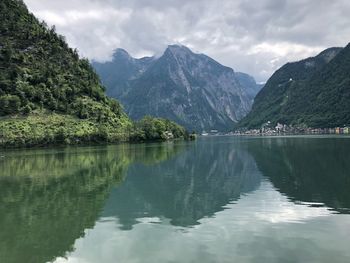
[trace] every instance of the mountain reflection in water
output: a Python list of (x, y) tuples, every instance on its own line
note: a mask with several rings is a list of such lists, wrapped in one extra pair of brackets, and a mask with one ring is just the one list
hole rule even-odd
[(233, 262), (279, 262), (287, 257), (292, 260), (285, 262), (343, 262), (350, 258), (346, 245), (349, 240), (350, 176), (350, 139), (345, 138), (309, 137), (261, 138), (209, 137), (188, 143), (182, 142), (142, 145), (127, 145), (41, 150), (2, 151), (0, 162), (0, 262), (143, 262), (146, 257), (152, 262)]

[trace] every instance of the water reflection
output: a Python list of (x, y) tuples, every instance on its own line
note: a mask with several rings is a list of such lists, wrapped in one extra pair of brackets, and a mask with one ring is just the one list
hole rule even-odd
[(257, 163), (259, 168), (272, 182), (279, 191), (285, 194), (293, 201), (306, 204), (313, 206), (325, 205), (332, 208), (339, 213), (349, 213), (350, 203), (350, 138), (334, 138), (302, 137), (300, 138), (277, 138), (253, 139), (246, 145)]
[(211, 141), (198, 143), (186, 149), (174, 158), (155, 165), (133, 164), (128, 171), (128, 181), (113, 190), (101, 216), (108, 217), (114, 216), (118, 218), (124, 229), (128, 230), (143, 217), (158, 218), (167, 218), (171, 224), (179, 226), (189, 226), (197, 224), (199, 219), (212, 216), (217, 212), (223, 210), (223, 206), (231, 201), (236, 200), (243, 194), (257, 189), (262, 179), (261, 174), (257, 169), (253, 158), (243, 149), (235, 145), (227, 146)]
[(131, 162), (154, 163), (164, 160), (177, 153), (182, 148), (172, 145), (166, 146), (156, 145), (156, 147), (138, 146), (135, 152), (135, 145), (129, 146), (95, 147), (60, 149), (15, 151), (1, 153), (0, 172), (0, 262), (30, 262), (34, 263), (52, 261), (58, 256), (63, 256), (68, 252), (72, 251), (75, 240), (79, 237), (83, 237), (86, 230), (94, 226), (109, 195), (111, 187), (120, 184), (125, 178), (127, 168)]
[(130, 145), (42, 150), (13, 151), (0, 153), (0, 185), (0, 262), (146, 262), (195, 262), (349, 262), (350, 256), (348, 249), (350, 222), (348, 214), (350, 206), (350, 161), (350, 139), (323, 138), (248, 138), (219, 137), (202, 139), (192, 143), (174, 143), (143, 145)]
[(241, 197), (238, 202), (233, 202), (226, 205), (224, 210), (217, 212), (214, 217), (206, 217), (199, 220), (199, 224), (189, 228), (171, 225), (162, 218), (157, 218), (162, 224), (155, 224), (150, 221), (143, 221), (135, 225), (131, 231), (118, 231), (119, 219), (114, 217), (104, 218), (97, 223), (94, 229), (89, 231), (86, 238), (78, 239), (75, 244), (76, 250), (66, 258), (58, 258), (55, 262), (104, 262), (108, 263), (117, 262), (202, 262), (206, 263), (213, 262), (264, 262), (268, 263), (289, 262), (348, 262), (350, 258), (348, 247), (349, 234), (346, 230), (350, 228), (350, 222), (349, 217), (335, 217), (325, 208), (311, 208), (307, 206), (292, 203), (284, 196), (277, 192), (269, 181), (263, 181), (259, 189)]

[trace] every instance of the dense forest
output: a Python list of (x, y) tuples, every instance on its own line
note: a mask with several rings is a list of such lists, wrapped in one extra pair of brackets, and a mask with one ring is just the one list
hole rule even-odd
[(137, 141), (169, 138), (164, 132), (171, 132), (174, 137), (185, 137), (185, 131), (182, 127), (165, 120), (147, 117), (139, 123), (134, 123), (128, 118), (119, 102), (106, 96), (104, 87), (100, 83), (99, 77), (92, 68), (88, 60), (79, 58), (77, 50), (69, 47), (63, 36), (57, 34), (54, 27), (49, 28), (44, 22), (40, 22), (33, 14), (29, 13), (27, 8), (21, 0), (1, 0), (0, 6), (0, 145), (4, 146), (37, 145), (57, 143), (70, 144), (74, 143), (107, 141), (111, 142), (133, 140)]
[(300, 61), (286, 64), (274, 73), (263, 88), (256, 97), (251, 112), (239, 123), (239, 127), (258, 128), (265, 123), (269, 121), (274, 124), (278, 122), (288, 125), (319, 128), (329, 128), (346, 126), (350, 125), (350, 44), (344, 48), (331, 48), (322, 52), (317, 56)]

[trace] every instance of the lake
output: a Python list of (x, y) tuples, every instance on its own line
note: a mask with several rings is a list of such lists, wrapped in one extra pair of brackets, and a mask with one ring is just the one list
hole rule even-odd
[(297, 137), (212, 137), (200, 138), (194, 142), (174, 142), (149, 144), (59, 148), (55, 149), (0, 150), (0, 263), (80, 262), (84, 263), (135, 262), (253, 262), (261, 263), (288, 262), (350, 262), (350, 137), (301, 136)]

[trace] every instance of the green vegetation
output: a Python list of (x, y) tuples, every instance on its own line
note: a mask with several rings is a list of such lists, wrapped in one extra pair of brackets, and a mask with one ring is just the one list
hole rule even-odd
[(144, 118), (134, 124), (133, 131), (131, 134), (130, 139), (133, 141), (137, 141), (160, 140), (165, 140), (182, 137), (183, 138), (188, 139), (189, 135), (183, 127), (173, 122), (166, 119), (158, 118), (154, 118), (149, 116), (145, 116)]
[[(0, 262), (16, 263), (21, 262), (35, 263), (52, 262), (58, 257), (63, 257), (73, 250), (75, 241), (85, 235), (87, 230), (93, 228), (97, 219), (101, 217), (101, 212), (112, 188), (121, 184), (125, 179), (130, 164), (135, 163), (155, 164), (174, 157), (184, 148), (174, 143), (163, 143), (150, 146), (146, 144), (139, 145), (129, 144), (92, 147), (71, 147), (42, 149), (8, 150), (0, 152), (0, 226)], [(4, 153), (5, 158), (1, 158)]]
[(67, 251), (72, 251), (73, 245), (76, 239), (83, 236), (85, 230), (93, 228), (102, 207), (110, 192), (110, 188), (121, 183), (124, 179), (129, 163), (127, 156), (122, 154), (115, 154), (112, 149), (102, 148), (97, 151), (88, 147), (77, 149), (67, 149), (57, 152), (53, 152), (41, 150), (20, 152), (11, 156), (2, 161), (2, 170), (0, 174), (0, 197), (1, 201), (0, 208), (0, 225), (7, 230), (0, 233), (0, 259), (5, 259), (5, 262), (51, 262), (58, 256), (63, 257)]
[(78, 144), (91, 142), (92, 143), (111, 142), (126, 141), (127, 139), (122, 124), (120, 128), (112, 126), (107, 123), (98, 123), (88, 119), (80, 119), (69, 115), (49, 114), (39, 114), (37, 115), (31, 115), (27, 117), (8, 118), (0, 120), (0, 145), (8, 147), (27, 146), (36, 146), (52, 144)]
[(314, 58), (310, 58), (297, 62), (287, 64), (273, 74), (256, 98), (251, 112), (239, 123), (239, 127), (258, 128), (269, 120), (274, 125), (278, 122), (295, 126), (321, 128), (328, 128), (337, 127), (350, 124), (350, 74), (350, 44), (343, 49), (339, 48), (331, 48), (324, 51)]
[[(100, 80), (87, 59), (80, 59), (77, 51), (69, 48), (63, 36), (58, 35), (55, 31), (55, 27), (48, 28), (46, 24), (37, 20), (33, 14), (29, 13), (24, 3), (18, 0), (2, 0), (0, 6), (0, 146), (11, 147), (53, 144), (67, 144), (128, 141), (130, 139), (138, 141), (166, 139), (164, 127), (168, 128), (175, 138), (184, 137), (185, 133), (183, 129), (175, 124), (168, 121), (148, 118), (142, 121), (143, 125), (133, 124), (123, 110), (119, 102), (106, 96), (104, 87), (100, 84)], [(148, 131), (148, 122), (158, 124)], [(143, 126), (146, 130), (142, 130)]]
[(301, 202), (309, 202), (316, 199), (320, 202), (340, 213), (349, 213), (350, 201), (350, 182), (349, 178), (350, 162), (348, 162), (350, 155), (349, 149), (350, 145), (350, 141), (346, 139), (345, 140), (331, 139), (287, 138), (271, 139), (267, 138), (263, 140), (253, 140), (249, 143), (247, 148), (249, 153), (253, 156), (259, 169), (273, 184), (278, 189), (293, 201)]
[(44, 22), (40, 22), (30, 13), (21, 1), (9, 0), (3, 0), (0, 4), (0, 15), (1, 19), (0, 28), (0, 115), (4, 116), (16, 114), (29, 114), (35, 110), (46, 109), (57, 113), (72, 115), (82, 119), (92, 119), (98, 121), (108, 121), (112, 124), (119, 124), (117, 120), (126, 117), (120, 104), (116, 101), (106, 97), (98, 77), (91, 67), (88, 60), (79, 58), (77, 51), (68, 47), (63, 36), (56, 35), (55, 28), (48, 28)]
[(137, 142), (158, 140), (159, 141), (180, 138), (189, 139), (188, 135), (184, 128), (168, 120), (149, 117), (146, 117), (142, 120), (134, 124), (126, 123), (122, 123), (116, 127), (105, 122), (99, 123), (89, 119), (80, 119), (73, 116), (50, 113), (38, 113), (40, 114), (21, 117), (4, 118), (0, 120), (0, 146), (7, 147), (34, 146), (42, 146), (52, 144), (75, 144), (98, 143), (110, 143), (130, 141)]

